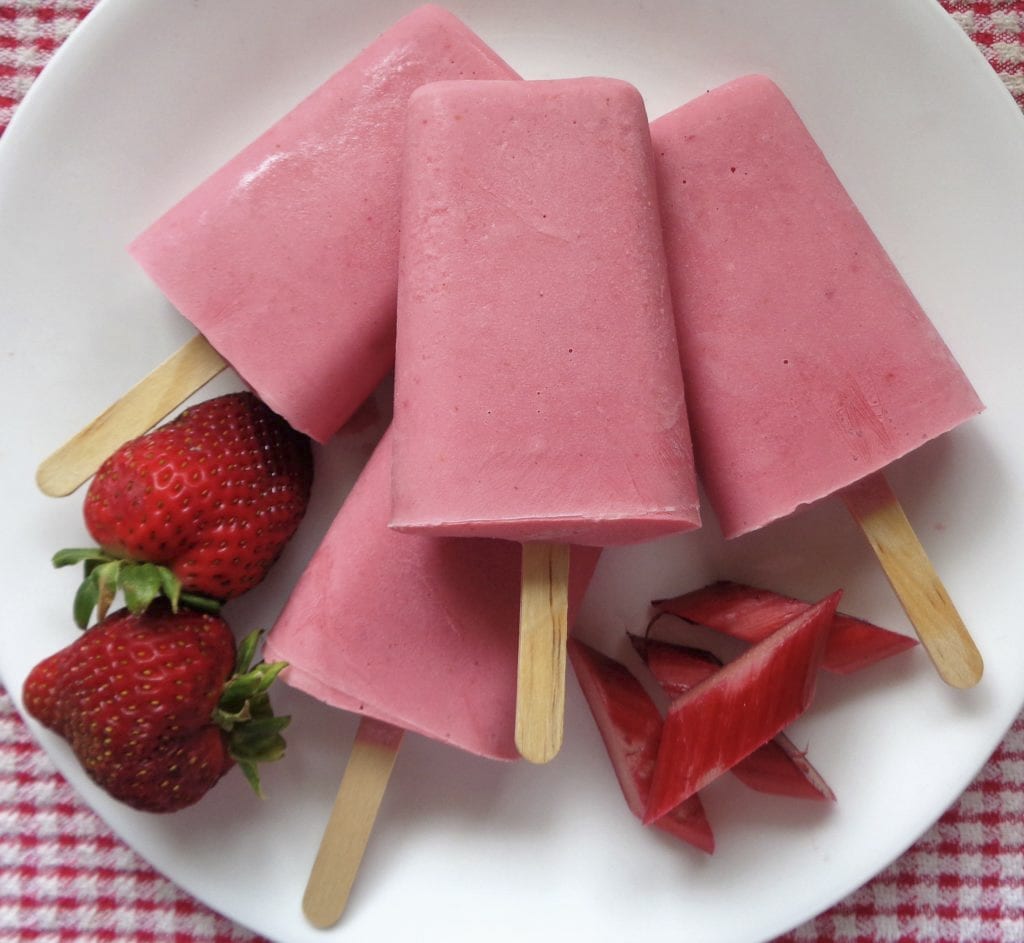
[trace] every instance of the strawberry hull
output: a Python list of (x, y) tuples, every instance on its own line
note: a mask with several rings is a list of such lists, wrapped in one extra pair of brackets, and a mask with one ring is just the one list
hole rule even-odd
[(652, 823), (766, 743), (806, 709), (811, 702), (826, 640), (841, 593), (837, 592), (820, 603), (808, 609), (710, 678), (674, 701), (665, 721), (645, 815), (644, 824)]
[[(624, 666), (572, 637), (568, 642), (569, 654), (576, 676), (593, 715), (627, 804), (637, 818), (642, 819), (647, 803), (662, 731), (663, 722), (657, 707), (642, 686)], [(694, 794), (654, 823), (657, 827), (709, 853), (714, 851), (714, 838), (699, 797)]]
[[(834, 801), (836, 796), (821, 775), (787, 736), (780, 732), (776, 737), (757, 749), (731, 769), (732, 773), (748, 787), (761, 792), (793, 798)], [(672, 699), (685, 695), (689, 690), (714, 676), (722, 667), (721, 661), (708, 651), (630, 635), (630, 641), (643, 659), (666, 695)]]
[[(751, 643), (762, 641), (809, 607), (808, 603), (770, 591), (726, 581), (722, 581), (677, 597), (652, 602), (659, 613), (667, 613)], [(837, 612), (827, 644), (821, 667), (835, 674), (849, 674), (916, 646), (917, 640), (842, 613)]]

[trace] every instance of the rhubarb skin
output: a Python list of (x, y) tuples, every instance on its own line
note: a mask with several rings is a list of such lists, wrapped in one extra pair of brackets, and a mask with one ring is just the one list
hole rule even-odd
[[(733, 766), (730, 772), (751, 789), (768, 794), (819, 801), (835, 801), (835, 795), (824, 778), (786, 734), (782, 732)], [(722, 661), (707, 650), (631, 635), (629, 639), (668, 698), (674, 700), (686, 694), (690, 689), (712, 677), (722, 668)]]
[(842, 592), (837, 592), (802, 613), (702, 683), (674, 701), (665, 720), (643, 822), (651, 824), (777, 735), (811, 704), (827, 637)]
[[(727, 581), (720, 581), (689, 593), (665, 600), (656, 600), (652, 603), (658, 612), (672, 614), (692, 623), (714, 629), (735, 638), (753, 643), (760, 642), (810, 606), (806, 602), (767, 590)], [(918, 645), (915, 639), (842, 613), (837, 612), (821, 666), (830, 672), (843, 675), (852, 673)]]
[[(646, 807), (664, 723), (656, 705), (636, 678), (620, 663), (572, 637), (568, 643), (569, 656), (582, 691), (594, 718), (628, 807), (641, 820)], [(714, 852), (714, 836), (699, 796), (693, 794), (654, 823), (657, 827), (710, 854)]]

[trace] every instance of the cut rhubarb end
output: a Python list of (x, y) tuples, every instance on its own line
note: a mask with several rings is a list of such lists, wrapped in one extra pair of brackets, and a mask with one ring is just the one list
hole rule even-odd
[[(570, 638), (568, 644), (569, 657), (612, 764), (614, 772), (629, 808), (638, 819), (642, 819), (647, 804), (663, 723), (658, 709), (638, 680), (621, 664), (575, 638)], [(714, 850), (714, 838), (702, 805), (697, 795), (676, 809), (669, 810), (658, 824), (660, 828), (708, 853)]]
[(731, 772), (747, 786), (762, 793), (806, 800), (834, 802), (836, 798), (834, 792), (822, 776), (786, 734), (780, 732), (776, 737), (756, 750), (733, 766)]
[(637, 679), (620, 663), (576, 639), (570, 638), (568, 644), (570, 660), (609, 756), (617, 779), (630, 810), (638, 817), (642, 817), (646, 805), (662, 730), (663, 722), (657, 707)]
[[(726, 581), (721, 581), (684, 595), (652, 602), (659, 612), (672, 614), (690, 622), (711, 628), (738, 639), (754, 643), (761, 641), (809, 607), (808, 603), (770, 591)], [(918, 645), (915, 639), (842, 613), (837, 613), (822, 663), (823, 668), (836, 674), (847, 674), (860, 670)]]
[[(767, 794), (820, 801), (835, 801), (835, 795), (822, 776), (784, 733), (779, 733), (774, 739), (762, 745), (732, 767), (731, 772), (748, 787)], [(631, 635), (630, 640), (667, 696), (674, 700), (684, 695), (693, 688), (713, 677), (721, 670), (722, 662), (713, 653), (697, 648)]]
[(629, 634), (628, 638), (653, 675), (659, 686), (669, 699), (674, 700), (715, 675), (723, 666), (723, 662), (712, 653), (702, 649)]
[(836, 593), (802, 613), (707, 680), (674, 701), (665, 720), (644, 819), (645, 825), (656, 821), (776, 735), (807, 708), (812, 699), (825, 643), (841, 593)]
[(695, 794), (653, 823), (654, 826), (709, 854), (713, 854), (715, 847), (715, 839), (700, 796)]

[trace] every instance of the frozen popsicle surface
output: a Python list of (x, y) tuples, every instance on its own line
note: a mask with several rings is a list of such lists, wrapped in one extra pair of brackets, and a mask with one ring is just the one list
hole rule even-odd
[(515, 73), (462, 22), (438, 6), (424, 6), (407, 15), (252, 143), (179, 202), (134, 241), (129, 250), (165, 294), (272, 409), (318, 441), (325, 441), (345, 422), (393, 365), (400, 154), (408, 95), (419, 85), (440, 79), (515, 77)]
[(698, 470), (726, 538), (749, 532), (866, 476), (983, 410), (977, 394), (786, 97), (769, 78), (750, 75), (711, 91), (652, 123), (671, 280)]
[(649, 129), (641, 97), (633, 87), (617, 80), (588, 78), (575, 80), (443, 82), (423, 87), (411, 97), (404, 167), (396, 381), (393, 527), (410, 532), (601, 545), (628, 543), (699, 526), (698, 500), (657, 205)]
[[(363, 714), (489, 758), (512, 759), (519, 757), (513, 739), (518, 644), (520, 549), (507, 542), (409, 536), (389, 530), (391, 432), (379, 444), (265, 641), (265, 659), (289, 661), (283, 680), (332, 706)], [(582, 598), (600, 553), (592, 548), (574, 548), (570, 591), (571, 615)]]

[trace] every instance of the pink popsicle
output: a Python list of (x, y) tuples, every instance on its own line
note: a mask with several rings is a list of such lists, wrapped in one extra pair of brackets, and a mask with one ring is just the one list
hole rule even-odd
[(698, 469), (725, 536), (737, 537), (837, 492), (864, 533), (941, 678), (961, 689), (977, 684), (983, 674), (983, 658), (881, 470), (890, 463), (983, 410), (976, 393), (790, 103), (771, 79), (750, 75), (716, 89), (656, 121), (652, 127), (683, 366), (690, 394), (690, 411)]
[(711, 91), (652, 123), (673, 296), (699, 473), (726, 537), (740, 536), (855, 482), (983, 410), (976, 393), (786, 97), (768, 77), (748, 76)]
[(394, 355), (394, 325), (397, 272), (399, 164), (407, 98), (417, 86), (443, 78), (515, 78), (515, 73), (455, 16), (436, 6), (422, 6), (402, 19), (285, 116), (178, 203), (134, 241), (129, 250), (167, 296), (271, 408), (318, 441), (325, 441), (342, 425), (391, 368)]
[(424, 86), (410, 98), (403, 176), (396, 372), (392, 526), (408, 533), (503, 538), (524, 543), (516, 743), (526, 759), (547, 763), (561, 747), (566, 649), (567, 544), (608, 545), (634, 542), (699, 526), (698, 499), (657, 206), (649, 129), (640, 93), (624, 82), (589, 77), (575, 80), (445, 82)]
[[(314, 926), (329, 927), (342, 916), (406, 729), (487, 758), (510, 760), (518, 757), (514, 736), (519, 588), (518, 556), (513, 545), (498, 541), (403, 536), (389, 530), (391, 438), (389, 431), (378, 446), (289, 599), (265, 643), (265, 658), (290, 662), (282, 677), (287, 683), (330, 705), (363, 715), (330, 818), (327, 823), (303, 898), (303, 911)], [(574, 613), (595, 567), (600, 550), (578, 548), (569, 599)]]
[(393, 527), (408, 532), (603, 545), (635, 542), (699, 526), (698, 500), (658, 214), (649, 131), (642, 100), (633, 86), (606, 78), (543, 81), (442, 82), (423, 87), (411, 97), (404, 169), (396, 371)]
[[(368, 463), (265, 641), (265, 659), (289, 661), (282, 680), (328, 704), (380, 720), (488, 758), (511, 759), (519, 757), (513, 741), (519, 608), (519, 555), (516, 546), (502, 541), (448, 539), (400, 535), (388, 528), (392, 434), (389, 430)], [(570, 592), (573, 613), (585, 590), (601, 551), (580, 547), (573, 552), (573, 574)]]

